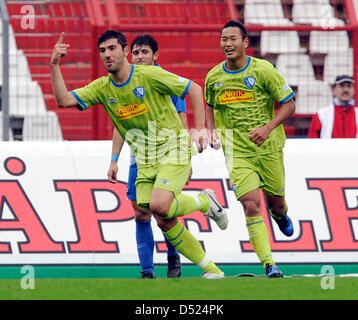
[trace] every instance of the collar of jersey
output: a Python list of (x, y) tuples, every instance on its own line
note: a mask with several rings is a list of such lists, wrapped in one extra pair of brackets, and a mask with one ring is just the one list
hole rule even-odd
[(131, 65), (131, 70), (129, 78), (124, 83), (120, 84), (116, 84), (115, 81), (114, 82), (111, 76), (110, 79), (112, 83), (115, 87), (123, 87), (129, 83), (132, 77), (134, 70), (134, 64)]
[(248, 56), (248, 60), (247, 63), (244, 68), (240, 69), (241, 70), (232, 71), (228, 70), (225, 66), (225, 65), (227, 61), (226, 60), (223, 64), (223, 68), (225, 72), (231, 74), (235, 74), (240, 73), (246, 70), (248, 67), (251, 61), (251, 56)]

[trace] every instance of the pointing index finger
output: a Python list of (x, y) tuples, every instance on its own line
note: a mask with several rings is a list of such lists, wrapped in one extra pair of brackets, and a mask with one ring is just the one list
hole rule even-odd
[(59, 39), (57, 43), (60, 44), (64, 43), (63, 42), (64, 36), (65, 34), (66, 33), (62, 32)]

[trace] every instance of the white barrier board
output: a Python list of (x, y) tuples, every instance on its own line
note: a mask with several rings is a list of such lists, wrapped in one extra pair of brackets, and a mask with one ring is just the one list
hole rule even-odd
[[(63, 142), (0, 142), (0, 265), (45, 264), (80, 264), (138, 264), (135, 236), (135, 225), (131, 204), (126, 198), (126, 188), (129, 160), (129, 148), (125, 145), (119, 161), (118, 184), (107, 183), (107, 171), (110, 163), (111, 141)], [(282, 235), (263, 207), (263, 214), (267, 224), (274, 258), (277, 263), (358, 263), (358, 140), (344, 139), (321, 140), (293, 139), (286, 142), (285, 150), (286, 182), (286, 196), (295, 231), (291, 239)], [(242, 205), (236, 200), (230, 185), (222, 151), (208, 149), (193, 158), (193, 175), (190, 184), (185, 187), (185, 193), (196, 195), (202, 188), (211, 188), (215, 190), (218, 200), (228, 209), (229, 227), (224, 232), (198, 212), (180, 219), (202, 244), (211, 258), (218, 263), (259, 263), (249, 242)], [(152, 218), (152, 224), (156, 245), (154, 257), (154, 263), (166, 263), (166, 255), (163, 235)], [(183, 257), (183, 262), (190, 262)]]

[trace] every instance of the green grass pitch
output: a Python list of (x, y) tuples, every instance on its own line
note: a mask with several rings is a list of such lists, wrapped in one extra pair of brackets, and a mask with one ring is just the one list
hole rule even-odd
[[(133, 302), (145, 300), (167, 300), (171, 301), (196, 300), (246, 301), (253, 300), (358, 300), (358, 277), (354, 277), (358, 272), (358, 264), (349, 265), (337, 264), (333, 265), (335, 277), (328, 279), (316, 275), (322, 274), (322, 265), (279, 265), (286, 277), (278, 279), (266, 279), (263, 267), (259, 264), (253, 265), (220, 265), (227, 277), (225, 279), (213, 280), (200, 279), (201, 269), (194, 265), (183, 265), (182, 278), (178, 279), (166, 279), (167, 265), (157, 265), (155, 269), (157, 279), (138, 280), (140, 265), (102, 266), (34, 266), (33, 290), (30, 281), (24, 279), (25, 274), (21, 270), (21, 266), (1, 266), (0, 271), (0, 301), (11, 300), (129, 300)], [(256, 275), (251, 277), (241, 275)], [(325, 289), (325, 283), (330, 288)]]
[(278, 279), (268, 279), (264, 277), (230, 277), (218, 280), (207, 280), (198, 278), (188, 277), (189, 278), (174, 279), (158, 278), (153, 280), (149, 279), (142, 280), (134, 279), (112, 278), (53, 279), (39, 279), (35, 280), (33, 289), (22, 289), (20, 279), (0, 279), (0, 300), (282, 300), (358, 300), (358, 278), (344, 277), (336, 277), (328, 290), (321, 287), (322, 277), (289, 277)]

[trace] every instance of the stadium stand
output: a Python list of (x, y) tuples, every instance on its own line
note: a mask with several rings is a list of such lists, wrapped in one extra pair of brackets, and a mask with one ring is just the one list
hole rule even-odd
[[(169, 0), (144, 1), (134, 0), (52, 0), (38, 0), (30, 2), (35, 14), (35, 28), (24, 30), (21, 24), (23, 17), (20, 9), (29, 2), (22, 0), (6, 0), (14, 36), (11, 46), (17, 58), (12, 58), (19, 72), (26, 72), (22, 77), (30, 79), (27, 91), (34, 92), (35, 82), (40, 86), (45, 104), (40, 102), (36, 109), (43, 110), (36, 114), (49, 114), (51, 124), (56, 113), (62, 130), (63, 139), (76, 140), (111, 139), (112, 126), (107, 116), (100, 108), (94, 108), (81, 114), (76, 110), (64, 110), (56, 108), (52, 92), (48, 65), (52, 48), (61, 32), (65, 32), (65, 41), (71, 45), (70, 54), (63, 61), (61, 68), (69, 90), (82, 86), (95, 78), (106, 73), (95, 50), (97, 38), (105, 29), (112, 28), (119, 29), (126, 34), (129, 42), (137, 35), (144, 32), (150, 33), (157, 38), (160, 46), (160, 56), (158, 61), (165, 69), (191, 79), (203, 86), (206, 73), (215, 65), (224, 59), (219, 46), (219, 32), (222, 25), (230, 19), (238, 19), (246, 24), (251, 42), (247, 54), (267, 59), (277, 66), (297, 92), (298, 111), (289, 124), (285, 124), (286, 133), (290, 136), (305, 136), (306, 132), (303, 123), (309, 124), (312, 115), (324, 100), (324, 91), (328, 100), (331, 96), (325, 88), (338, 73), (353, 74), (354, 58), (353, 51), (358, 45), (358, 31), (353, 27), (357, 21), (352, 0)], [(309, 107), (304, 105), (308, 100), (302, 97), (305, 92), (312, 97)], [(33, 119), (23, 122), (24, 134), (28, 132), (29, 125)], [(189, 124), (193, 123), (190, 105), (188, 107)], [(56, 139), (61, 136), (58, 130), (52, 130)], [(315, 88), (321, 88), (322, 92), (318, 94)]]
[(276, 64), (277, 69), (284, 77), (291, 86), (297, 86), (302, 83), (307, 82), (311, 82), (315, 80), (315, 74), (311, 60), (309, 55), (305, 54), (286, 54), (282, 53), (277, 57)]
[[(43, 93), (38, 81), (32, 79), (32, 75), (28, 64), (28, 60), (23, 50), (18, 48), (13, 28), (11, 24), (9, 27), (9, 45), (8, 49), (9, 57), (9, 110), (11, 133), (10, 138), (16, 140), (24, 140), (24, 134), (25, 124), (31, 121), (31, 130), (27, 129), (27, 138), (38, 140), (53, 140), (62, 139), (62, 135), (52, 134), (52, 131), (61, 132), (61, 129), (56, 112), (48, 111), (44, 99)], [(0, 77), (0, 84), (2, 84), (3, 78), (3, 61), (2, 56), (3, 52), (2, 43), (2, 37), (0, 37), (1, 48)], [(47, 121), (47, 126), (50, 130), (43, 131), (45, 121), (41, 122), (29, 120), (28, 119), (36, 118), (51, 119), (51, 121)], [(44, 135), (34, 137), (31, 133), (40, 129)], [(2, 35), (2, 23), (0, 30)]]
[(262, 31), (261, 36), (261, 42), (260, 49), (261, 56), (265, 56), (269, 54), (298, 53), (305, 53), (308, 49), (301, 47), (300, 43), (300, 39), (297, 31), (289, 31), (285, 32), (279, 31)]
[(59, 140), (63, 140), (62, 132), (58, 122), (57, 114), (53, 111), (49, 111), (43, 114), (29, 114), (24, 117), (22, 136), (22, 140), (25, 141), (52, 140), (50, 141)]
[(324, 25), (329, 26), (336, 26), (336, 19), (334, 11), (334, 7), (331, 6), (329, 0), (295, 0), (294, 3), (292, 13), (293, 17), (293, 21), (297, 24), (311, 24), (315, 26), (320, 26)]
[(245, 0), (244, 18), (246, 24), (274, 26), (290, 26), (294, 24), (291, 21), (285, 17), (282, 5), (280, 0)]
[(315, 112), (319, 109), (332, 103), (332, 90), (329, 85), (325, 82), (320, 80), (315, 80), (313, 81), (301, 82), (298, 87), (296, 99), (296, 114), (311, 114)]
[[(8, 0), (7, 6), (15, 36), (17, 48), (23, 52), (27, 59), (27, 63), (30, 76), (28, 87), (22, 90), (20, 94), (9, 98), (16, 111), (21, 110), (21, 115), (26, 114), (26, 118), (19, 122), (23, 125), (24, 140), (32, 140), (42, 138), (38, 133), (43, 133), (45, 141), (51, 139), (55, 140), (62, 139), (74, 140), (91, 139), (91, 133), (92, 111), (84, 113), (79, 121), (76, 110), (64, 110), (56, 108), (51, 88), (49, 62), (52, 49), (58, 38), (61, 31), (66, 32), (66, 40), (71, 46), (71, 54), (66, 59), (61, 67), (69, 90), (86, 84), (91, 78), (91, 69), (89, 63), (92, 59), (91, 53), (92, 43), (90, 36), (91, 28), (85, 6), (85, 1), (31, 1), (35, 14), (35, 29), (27, 29), (23, 27), (24, 15), (20, 13), (24, 5), (28, 5), (29, 1), (14, 1)], [(38, 106), (34, 107), (23, 103), (22, 102), (26, 100), (35, 102)], [(19, 80), (18, 72), (14, 72), (14, 76)], [(16, 83), (12, 88), (16, 90)], [(38, 114), (38, 121), (35, 120)], [(42, 98), (38, 98), (40, 93)]]
[(348, 75), (353, 76), (353, 50), (354, 49), (350, 48), (345, 50), (347, 51), (330, 52), (325, 56), (324, 65), (324, 73), (323, 78), (326, 83), (333, 84), (336, 75), (341, 75), (345, 74)]
[[(310, 52), (311, 54), (320, 53), (326, 54), (330, 52), (343, 51), (347, 51), (349, 48), (349, 39), (348, 35), (346, 31), (316, 31), (314, 30), (310, 32), (309, 44)], [(345, 25), (344, 21), (339, 19), (335, 19), (333, 23), (333, 27), (339, 26), (343, 26)]]
[(20, 116), (24, 116), (28, 114), (42, 114), (47, 112), (46, 106), (43, 99), (43, 94), (41, 88), (37, 82), (29, 80), (28, 81), (18, 80), (20, 81), (11, 82), (9, 87), (10, 99), (9, 107), (10, 115)]

